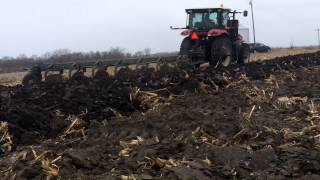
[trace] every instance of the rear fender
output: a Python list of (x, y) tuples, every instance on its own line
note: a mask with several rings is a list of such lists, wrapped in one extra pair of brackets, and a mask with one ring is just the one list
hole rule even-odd
[(191, 35), (193, 31), (189, 29), (187, 30), (186, 30), (182, 32), (181, 33), (182, 36), (187, 36), (185, 37), (191, 36)]
[(225, 36), (229, 36), (229, 34), (226, 30), (222, 29), (211, 29), (208, 33), (208, 37), (217, 37), (225, 35)]

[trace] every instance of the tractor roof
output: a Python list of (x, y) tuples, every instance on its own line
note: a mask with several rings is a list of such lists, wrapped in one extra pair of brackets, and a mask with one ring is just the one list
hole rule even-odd
[(187, 13), (192, 12), (200, 12), (215, 11), (221, 10), (226, 11), (231, 11), (231, 9), (223, 8), (195, 8), (191, 9), (186, 9), (186, 11)]

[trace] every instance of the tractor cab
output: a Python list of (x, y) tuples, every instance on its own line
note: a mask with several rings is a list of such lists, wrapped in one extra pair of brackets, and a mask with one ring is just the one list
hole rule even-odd
[(218, 31), (220, 36), (223, 29), (227, 35), (228, 33), (232, 41), (236, 41), (239, 37), (238, 31), (239, 25), (239, 21), (235, 18), (236, 14), (243, 13), (244, 16), (247, 16), (247, 11), (242, 12), (232, 11), (230, 10), (232, 9), (218, 8), (204, 8), (202, 9), (186, 9), (187, 17), (187, 23), (186, 27), (189, 31), (184, 32), (186, 33), (191, 31), (193, 32), (197, 32), (197, 35), (204, 36), (216, 36), (216, 35)]
[(223, 29), (227, 26), (229, 19), (230, 19), (229, 14), (231, 10), (230, 9), (216, 8), (208, 8), (204, 9), (186, 9), (187, 17), (187, 29), (191, 29), (195, 31), (208, 31), (212, 29)]

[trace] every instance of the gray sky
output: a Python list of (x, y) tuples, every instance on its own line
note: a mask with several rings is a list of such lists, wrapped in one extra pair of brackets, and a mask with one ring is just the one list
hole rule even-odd
[[(172, 25), (180, 27), (185, 26), (185, 8), (202, 7), (215, 7), (220, 5), (223, 0), (104, 0), (0, 0), (0, 56), (16, 56), (23, 53), (28, 55), (39, 54), (58, 49), (67, 48), (76, 51), (106, 50), (112, 47), (122, 47), (131, 52), (151, 47), (152, 52), (177, 51), (181, 40), (180, 31), (171, 31), (168, 26)], [(320, 0), (254, 0), (256, 20), (257, 40), (273, 46), (289, 46), (292, 41), (296, 45), (317, 45), (317, 39), (315, 30), (320, 24)], [(239, 10), (249, 10), (249, 0), (224, 0), (224, 6)], [(251, 27), (251, 17), (241, 17), (240, 21), (244, 26)]]

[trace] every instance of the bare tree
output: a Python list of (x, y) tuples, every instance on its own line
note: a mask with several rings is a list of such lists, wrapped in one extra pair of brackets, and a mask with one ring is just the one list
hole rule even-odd
[[(62, 49), (56, 50), (52, 52), (48, 52), (40, 56), (33, 55), (29, 57), (23, 54), (16, 57), (2, 57), (0, 60), (0, 73), (7, 72), (14, 72), (21, 71), (25, 68), (32, 67), (36, 62), (50, 63), (54, 64), (55, 63), (78, 62), (95, 61), (103, 59), (131, 58), (132, 54), (125, 51), (125, 49), (118, 47), (113, 47), (106, 51), (77, 52), (73, 52), (68, 49)], [(149, 51), (141, 51), (136, 55), (142, 56), (149, 53)]]
[(125, 50), (123, 48), (117, 47), (112, 47), (111, 49), (110, 47), (109, 53), (108, 53), (111, 58), (124, 58), (125, 56)]
[(134, 53), (134, 56), (137, 57), (143, 57), (144, 56), (144, 52), (142, 51), (138, 51)]
[(149, 56), (151, 55), (151, 49), (149, 48), (145, 48), (144, 51), (144, 56), (148, 57)]

